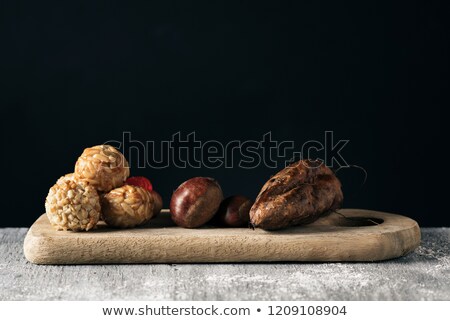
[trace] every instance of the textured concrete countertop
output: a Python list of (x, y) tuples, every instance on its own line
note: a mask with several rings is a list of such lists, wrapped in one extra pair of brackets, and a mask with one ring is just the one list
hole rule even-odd
[(422, 245), (413, 253), (405, 257), (380, 263), (316, 263), (312, 264), (296, 263), (256, 264), (198, 264), (112, 265), (46, 266), (33, 265), (24, 258), (22, 247), (27, 228), (0, 228), (0, 300), (450, 300), (450, 228), (422, 228)]

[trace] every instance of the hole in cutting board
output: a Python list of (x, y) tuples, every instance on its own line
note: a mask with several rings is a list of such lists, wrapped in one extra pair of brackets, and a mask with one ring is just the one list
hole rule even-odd
[(372, 226), (381, 224), (385, 221), (383, 219), (371, 217), (341, 217), (339, 220), (338, 224), (339, 226), (348, 227), (353, 227)]

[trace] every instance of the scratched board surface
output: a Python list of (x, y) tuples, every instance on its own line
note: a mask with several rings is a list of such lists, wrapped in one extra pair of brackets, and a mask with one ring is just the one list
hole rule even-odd
[(132, 229), (113, 229), (100, 222), (97, 229), (87, 232), (55, 231), (51, 226), (45, 214), (39, 217), (29, 230), (24, 242), (24, 254), (30, 262), (38, 264), (88, 264), (133, 263), (241, 262), (312, 261), (376, 261), (390, 259), (404, 255), (414, 250), (420, 244), (420, 229), (415, 221), (404, 216), (360, 209), (341, 209), (339, 214), (333, 213), (305, 226), (293, 227), (277, 231), (265, 231), (260, 229), (240, 228), (220, 228), (209, 226), (196, 229), (187, 229), (176, 226), (170, 219), (169, 210), (163, 210), (161, 214), (144, 226)]

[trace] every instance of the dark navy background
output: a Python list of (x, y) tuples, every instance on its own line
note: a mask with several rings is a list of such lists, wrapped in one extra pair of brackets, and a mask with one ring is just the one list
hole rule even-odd
[[(448, 187), (444, 178), (448, 164), (443, 152), (448, 148), (443, 109), (449, 106), (449, 49), (448, 6), (445, 2), (411, 1), (401, 4), (360, 1), (346, 4), (336, 1), (255, 1), (196, 2), (194, 6), (185, 1), (129, 1), (47, 2), (8, 0), (0, 2), (0, 97), (2, 141), (2, 226), (29, 226), (44, 210), (44, 200), (49, 188), (59, 176), (72, 171), (76, 159), (85, 147), (121, 138), (123, 130), (131, 132), (133, 139), (162, 141), (179, 131), (185, 134), (195, 131), (200, 140), (214, 139), (220, 141), (259, 139), (270, 130), (275, 140), (292, 140), (300, 145), (309, 139), (322, 140), (325, 130), (334, 131), (336, 138), (350, 140), (342, 154), (348, 162), (364, 167), (368, 173), (367, 183), (361, 189), (362, 174), (354, 169), (339, 171), (346, 197), (344, 206), (366, 208), (398, 213), (413, 217), (423, 226), (450, 226), (446, 203)], [(274, 170), (261, 166), (253, 170), (233, 169), (132, 169), (133, 174), (149, 176), (168, 204), (172, 190), (191, 176), (214, 176), (220, 181), (226, 195), (240, 193), (254, 197)]]

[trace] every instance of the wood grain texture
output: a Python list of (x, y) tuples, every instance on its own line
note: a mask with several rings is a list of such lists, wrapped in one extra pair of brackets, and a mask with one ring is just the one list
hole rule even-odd
[[(376, 261), (389, 259), (401, 256), (414, 250), (420, 244), (420, 229), (415, 221), (403, 216), (374, 211), (354, 209), (345, 209), (339, 211), (350, 219), (346, 219), (334, 213), (309, 225), (277, 231), (265, 231), (258, 229), (205, 227), (197, 229), (184, 229), (173, 225), (166, 210), (144, 227), (125, 230), (112, 229), (102, 224), (98, 229), (88, 232), (74, 232), (54, 231), (44, 214), (33, 225), (28, 232), (24, 242), (24, 254), (30, 262), (40, 264), (94, 264), (117, 263), (152, 263), (231, 262), (310, 261)], [(357, 226), (361, 223), (355, 217), (373, 218), (383, 220), (382, 224), (370, 226)]]
[(450, 228), (421, 228), (422, 238), (420, 246), (410, 254), (396, 259), (371, 263), (342, 263), (274, 262), (270, 263), (160, 264), (55, 265), (38, 265), (27, 262), (23, 254), (23, 244), (28, 228), (2, 228), (0, 232), (0, 300), (199, 300), (291, 300), (295, 301), (308, 300), (450, 300), (450, 288), (447, 283), (450, 278)]

